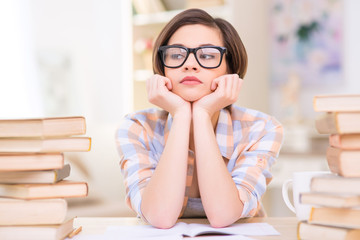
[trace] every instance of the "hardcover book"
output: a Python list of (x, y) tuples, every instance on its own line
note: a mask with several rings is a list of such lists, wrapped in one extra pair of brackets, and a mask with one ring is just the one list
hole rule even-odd
[(31, 119), (0, 120), (0, 137), (55, 137), (77, 135), (81, 135), (86, 133), (86, 126), (85, 117), (63, 117), (53, 118)]
[(27, 171), (40, 170), (61, 169), (64, 165), (64, 157), (63, 153), (0, 153), (0, 172), (7, 171)]
[(317, 117), (315, 121), (315, 125), (317, 130), (320, 134), (334, 134), (338, 133), (339, 134), (360, 133), (360, 112), (327, 112), (329, 113), (324, 113)]
[(67, 164), (61, 169), (50, 170), (38, 171), (18, 171), (4, 172), (0, 172), (0, 183), (7, 183), (11, 184), (24, 183), (54, 183), (58, 182), (62, 180), (70, 175), (70, 166), (71, 165)]
[(57, 198), (62, 198), (83, 197), (87, 196), (88, 192), (88, 187), (86, 182), (80, 182), (68, 180), (63, 180), (54, 184), (0, 184), (0, 197), (4, 197), (22, 199), (34, 199)]
[(307, 204), (315, 206), (332, 207), (343, 208), (347, 208), (360, 207), (360, 194), (339, 194), (331, 193), (311, 192), (303, 192), (305, 193), (300, 193), (300, 203), (305, 204)]
[(322, 96), (315, 96), (313, 100), (313, 106), (315, 111), (320, 112), (341, 112), (360, 111), (360, 95), (324, 95)]
[(25, 240), (23, 239), (30, 240), (61, 240), (66, 238), (73, 230), (73, 218), (68, 220), (67, 220), (60, 224), (48, 225), (36, 225), (32, 226), (28, 225), (14, 226), (0, 226), (0, 239), (9, 240)]
[(87, 137), (71, 137), (67, 138), (51, 138), (47, 139), (29, 138), (0, 138), (0, 152), (6, 153), (21, 152), (45, 152), (49, 153), (58, 152), (79, 152), (90, 151), (91, 145), (91, 138)]
[(5, 198), (0, 198), (0, 226), (9, 225), (27, 225), (50, 224), (58, 224), (62, 223), (65, 219), (67, 212), (67, 204), (66, 200), (62, 199), (52, 199), (30, 200), (24, 200)]
[(360, 150), (344, 150), (339, 148), (329, 147), (328, 148), (326, 154), (326, 156), (329, 168), (330, 168), (331, 172), (339, 174), (340, 176), (349, 177), (360, 177)]
[(332, 227), (320, 225), (305, 223), (307, 222), (299, 222), (299, 225), (297, 231), (298, 235), (298, 239), (309, 240), (317, 240), (321, 239), (326, 240), (356, 240), (360, 239), (360, 229), (343, 228), (337, 227)]
[(329, 142), (330, 146), (337, 148), (340, 148), (346, 150), (360, 150), (360, 134), (333, 134), (329, 136)]
[(339, 176), (335, 174), (327, 174), (329, 175), (316, 176), (311, 179), (310, 188), (312, 192), (313, 192), (335, 193), (340, 194), (353, 194), (360, 195), (360, 178), (350, 178)]
[(352, 208), (327, 208), (329, 207), (315, 208), (313, 207), (311, 211), (309, 219), (309, 223), (340, 227), (353, 228), (360, 228), (360, 209)]

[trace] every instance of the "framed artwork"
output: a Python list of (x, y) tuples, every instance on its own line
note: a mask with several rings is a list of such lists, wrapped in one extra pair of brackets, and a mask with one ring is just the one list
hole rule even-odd
[[(343, 80), (343, 0), (271, 0), (270, 9), (270, 63), (271, 83), (272, 91), (276, 96), (272, 97), (272, 104), (273, 112), (277, 111), (281, 118), (296, 120), (297, 118), (301, 118), (302, 98), (303, 92), (314, 89), (339, 85)], [(284, 109), (280, 113), (278, 108)]]

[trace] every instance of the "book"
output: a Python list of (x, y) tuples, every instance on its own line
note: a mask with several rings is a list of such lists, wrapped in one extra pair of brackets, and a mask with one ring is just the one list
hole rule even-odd
[(84, 117), (79, 117), (72, 117), (45, 118), (35, 119), (20, 119), (4, 120), (0, 120), (0, 137), (51, 137), (62, 136), (81, 135), (86, 133), (86, 125)]
[(333, 194), (329, 193), (309, 192), (303, 192), (305, 193), (300, 193), (299, 199), (300, 203), (305, 204), (316, 206), (330, 207), (347, 208), (360, 207), (360, 194)]
[(333, 226), (351, 228), (360, 228), (360, 209), (352, 208), (337, 208), (323, 207), (319, 208), (313, 207), (311, 210), (308, 222), (314, 224), (320, 224), (322, 225)]
[(331, 172), (339, 174), (340, 176), (349, 177), (360, 177), (360, 150), (344, 150), (339, 148), (329, 147), (328, 148), (326, 154), (326, 156), (329, 168), (330, 168)]
[(5, 198), (0, 198), (0, 226), (9, 225), (26, 225), (49, 224), (58, 224), (62, 223), (65, 219), (67, 212), (67, 204), (66, 200), (62, 199), (53, 199), (31, 200), (24, 200)]
[(360, 150), (360, 134), (333, 134), (329, 136), (329, 142), (330, 146), (347, 150)]
[(311, 181), (310, 186), (310, 190), (314, 192), (336, 193), (339, 194), (355, 194), (360, 195), (360, 178), (347, 178), (339, 176), (335, 174), (329, 174), (327, 175), (317, 176), (312, 178)]
[(299, 240), (301, 239), (306, 240), (317, 240), (321, 239), (328, 240), (356, 240), (360, 239), (360, 229), (343, 228), (337, 227), (332, 227), (306, 223), (308, 222), (299, 222), (297, 230), (297, 235)]
[(59, 169), (64, 166), (64, 157), (63, 153), (0, 153), (0, 172), (5, 171), (23, 171), (42, 170)]
[(87, 196), (88, 192), (88, 187), (86, 182), (80, 182), (68, 180), (63, 180), (59, 182), (54, 184), (0, 184), (0, 197), (4, 197), (22, 199), (34, 199), (57, 198), (64, 198), (83, 197)]
[(50, 170), (36, 171), (18, 171), (4, 172), (0, 172), (0, 183), (9, 183), (13, 184), (22, 183), (55, 183), (61, 180), (62, 180), (70, 175), (70, 166), (71, 165), (67, 164), (61, 169)]
[(30, 240), (61, 240), (65, 238), (73, 231), (73, 222), (74, 218), (72, 218), (67, 220), (60, 224), (48, 225), (36, 225), (32, 226), (28, 225), (16, 226), (0, 226), (0, 239), (5, 240), (25, 240), (23, 239)]
[(315, 111), (320, 112), (343, 112), (356, 111), (360, 111), (360, 95), (354, 95), (329, 95), (315, 96), (313, 99), (313, 107)]
[(181, 236), (192, 237), (211, 234), (216, 235), (242, 235), (255, 236), (276, 235), (280, 235), (272, 226), (266, 223), (248, 223), (234, 224), (227, 227), (220, 228), (216, 228), (212, 227), (208, 224), (187, 223), (183, 222), (178, 222), (171, 228), (167, 229), (163, 229), (155, 228), (149, 225), (125, 226), (113, 226), (108, 228), (106, 232), (114, 236), (120, 236), (124, 239), (143, 239), (151, 237), (155, 237), (168, 236)]
[(318, 116), (315, 121), (315, 126), (317, 130), (320, 134), (334, 134), (338, 133), (339, 134), (360, 133), (360, 111), (358, 112), (332, 112), (324, 113)]
[(90, 151), (91, 145), (91, 138), (87, 137), (70, 137), (66, 138), (51, 138), (47, 139), (33, 138), (0, 138), (0, 152), (6, 153), (7, 152), (46, 152), (50, 153), (55, 152), (73, 152)]

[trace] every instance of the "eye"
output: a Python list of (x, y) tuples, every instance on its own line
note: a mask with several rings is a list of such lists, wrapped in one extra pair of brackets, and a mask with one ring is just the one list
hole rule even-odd
[(171, 54), (170, 57), (170, 58), (175, 60), (184, 59), (185, 57), (186, 56), (182, 54), (178, 54), (174, 53), (175, 54)]
[(210, 60), (215, 58), (215, 56), (210, 54), (200, 54), (200, 58), (206, 60)]

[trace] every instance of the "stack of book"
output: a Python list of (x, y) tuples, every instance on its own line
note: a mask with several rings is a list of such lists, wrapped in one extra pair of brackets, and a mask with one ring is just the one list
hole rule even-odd
[(299, 201), (303, 204), (308, 204), (312, 205), (312, 210), (308, 222), (299, 222), (298, 233), (299, 239), (330, 239), (339, 240), (343, 239), (350, 240), (360, 239), (360, 95), (330, 95), (326, 96), (316, 96), (314, 99), (314, 110), (320, 112), (320, 116), (316, 119), (315, 124), (316, 128), (319, 133), (329, 135), (329, 145), (326, 154), (327, 161), (331, 174), (317, 177), (312, 179), (309, 193), (301, 193)]
[(66, 117), (64, 118), (27, 119), (11, 120), (0, 120), (0, 239), (63, 239), (73, 231), (73, 218), (67, 218), (67, 201), (63, 198), (82, 197), (87, 196), (88, 190), (87, 183), (69, 180), (65, 180), (70, 174), (70, 165), (64, 162), (64, 152), (72, 152), (89, 151), (91, 146), (91, 139), (87, 137), (74, 137), (74, 135), (83, 135), (86, 131), (85, 117)]

